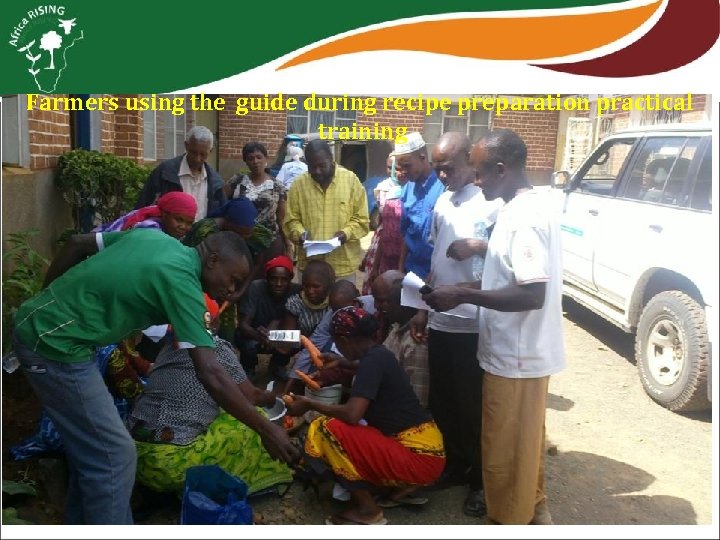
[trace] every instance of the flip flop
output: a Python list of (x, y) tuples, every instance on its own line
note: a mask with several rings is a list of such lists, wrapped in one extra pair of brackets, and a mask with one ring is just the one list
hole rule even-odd
[(326, 518), (325, 523), (327, 525), (387, 525), (387, 519), (381, 516), (378, 520), (369, 523), (355, 520), (339, 515), (334, 515)]
[(427, 503), (429, 499), (425, 497), (404, 496), (398, 499), (387, 498), (381, 498), (376, 501), (377, 506), (384, 508), (392, 508), (400, 506), (421, 506)]

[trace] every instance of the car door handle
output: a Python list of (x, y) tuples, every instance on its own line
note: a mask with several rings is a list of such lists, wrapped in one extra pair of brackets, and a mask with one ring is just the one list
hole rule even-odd
[(599, 215), (599, 211), (596, 209), (591, 209), (587, 211), (593, 216), (597, 216)]
[(657, 233), (661, 233), (663, 229), (664, 228), (660, 225), (656, 224), (652, 224), (648, 226), (651, 230)]

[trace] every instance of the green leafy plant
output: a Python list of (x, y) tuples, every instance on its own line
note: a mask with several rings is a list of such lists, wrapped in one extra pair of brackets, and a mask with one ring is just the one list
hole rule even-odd
[[(31, 483), (3, 480), (2, 483), (2, 491), (5, 497), (3, 497), (4, 505), (6, 501), (16, 500), (22, 496), (37, 496), (37, 492), (35, 488)], [(22, 519), (18, 516), (18, 512), (16, 508), (11, 506), (6, 507), (4, 506), (2, 510), (2, 523), (5, 525), (12, 525), (33, 524), (32, 522)]]
[(77, 149), (67, 152), (59, 157), (55, 182), (65, 201), (71, 204), (76, 231), (87, 232), (97, 223), (105, 223), (116, 219), (132, 209), (142, 188), (150, 173), (150, 168), (137, 164), (129, 159), (92, 150)]
[(4, 353), (11, 349), (11, 338), (12, 320), (19, 306), (26, 300), (37, 294), (41, 290), (44, 277), (50, 262), (31, 245), (30, 239), (40, 233), (36, 228), (26, 231), (8, 234), (6, 240), (10, 248), (3, 253), (3, 260), (9, 260), (11, 264), (11, 271), (2, 282), (2, 316)]

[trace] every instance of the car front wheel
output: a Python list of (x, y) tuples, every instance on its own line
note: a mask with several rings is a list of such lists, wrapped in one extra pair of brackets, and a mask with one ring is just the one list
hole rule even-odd
[(703, 307), (691, 297), (680, 291), (664, 291), (653, 297), (644, 308), (637, 329), (635, 348), (636, 362), (644, 388), (651, 398), (671, 411), (680, 412), (703, 410), (710, 408), (707, 391), (708, 364), (710, 360), (707, 326)]

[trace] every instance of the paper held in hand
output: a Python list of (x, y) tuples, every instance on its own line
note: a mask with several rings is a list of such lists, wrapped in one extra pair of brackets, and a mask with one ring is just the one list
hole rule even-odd
[(303, 244), (307, 257), (318, 255), (322, 255), (330, 252), (337, 248), (341, 245), (340, 238), (334, 237), (328, 240), (318, 241), (306, 240)]
[[(419, 289), (425, 285), (424, 281), (412, 272), (408, 272), (402, 282), (401, 299), (401, 305), (429, 311), (435, 311), (422, 300), (423, 299)], [(477, 306), (470, 304), (460, 304), (460, 305), (443, 313), (449, 315), (464, 318), (475, 318), (477, 315)]]
[(268, 340), (271, 345), (279, 347), (287, 346), (294, 347), (300, 347), (300, 330), (272, 330), (268, 332)]

